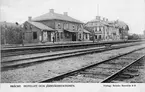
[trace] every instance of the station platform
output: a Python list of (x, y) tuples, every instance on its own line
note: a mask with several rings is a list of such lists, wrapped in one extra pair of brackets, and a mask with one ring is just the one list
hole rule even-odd
[(93, 41), (67, 41), (63, 42), (53, 42), (55, 43), (51, 42), (39, 43), (33, 43), (19, 44), (11, 44), (1, 45), (1, 48), (5, 48), (14, 47), (21, 47), (34, 46), (38, 46), (51, 45), (59, 45), (63, 44), (61, 45), (68, 44), (72, 44), (85, 43), (93, 43)]

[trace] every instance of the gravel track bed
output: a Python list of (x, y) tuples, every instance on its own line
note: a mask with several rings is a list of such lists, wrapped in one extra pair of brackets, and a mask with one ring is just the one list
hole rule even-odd
[[(100, 82), (108, 77), (113, 74), (120, 70), (127, 65), (131, 63), (135, 60), (137, 60), (140, 56), (141, 58), (142, 54), (136, 53), (132, 53), (130, 54), (125, 56), (125, 57), (130, 56), (130, 57), (134, 57), (135, 54), (140, 54), (136, 56), (136, 59), (133, 59), (129, 60), (131, 59), (125, 60), (120, 59), (122, 58), (117, 58), (117, 59), (106, 62), (102, 64), (100, 64), (96, 66), (92, 67), (88, 69), (86, 69), (82, 71), (75, 74), (75, 76), (74, 75), (72, 75), (72, 76), (68, 78), (66, 77), (60, 80), (56, 81), (53, 82), (61, 82), (63, 83), (72, 81), (79, 82), (89, 83), (93, 81), (88, 81), (89, 78), (94, 78), (95, 81), (93, 82)], [(125, 74), (122, 76), (124, 77), (124, 75), (127, 76), (126, 78), (128, 79), (127, 77), (130, 76), (128, 77), (133, 76), (137, 76), (136, 75), (132, 75), (132, 73), (129, 74), (129, 73)], [(82, 79), (85, 79), (81, 82), (82, 81), (79, 81), (80, 75)], [(87, 77), (86, 79), (83, 77)], [(73, 78), (75, 77), (76, 77), (77, 78)], [(108, 70), (107, 68), (108, 66)], [(111, 70), (110, 68), (111, 66)], [(79, 79), (78, 77), (79, 75)], [(101, 79), (103, 80), (100, 80)]]
[[(143, 59), (136, 63), (132, 66), (130, 67), (121, 74), (128, 74), (133, 76), (133, 77), (125, 79), (126, 78), (122, 78), (118, 77), (112, 81), (110, 82), (114, 83), (118, 82), (117, 83), (119, 82), (120, 83), (145, 83), (145, 56)], [(141, 54), (145, 54), (145, 50), (140, 51), (143, 53)], [(138, 52), (140, 52), (139, 50)]]
[[(29, 83), (40, 82), (49, 78), (55, 77), (56, 76), (62, 74), (78, 69), (82, 68), (82, 67), (90, 65), (94, 63), (100, 62), (109, 58), (112, 57), (128, 52), (133, 51), (131, 50), (137, 49), (143, 47), (145, 47), (145, 44), (141, 45), (135, 46), (123, 48), (115, 50), (108, 51), (99, 53), (95, 53), (81, 56), (77, 57), (74, 57), (62, 59), (49, 62), (45, 62), (40, 64), (34, 65), (36, 66), (31, 66), (23, 68), (19, 68), (19, 69), (5, 71), (1, 72), (1, 82), (4, 83)], [(91, 80), (93, 79), (89, 79), (87, 80)]]
[(50, 52), (63, 51), (68, 50), (79, 49), (86, 48), (97, 47), (95, 46), (83, 46), (85, 47), (80, 46), (82, 47), (78, 47), (64, 48), (59, 48), (47, 49), (43, 49), (39, 50), (41, 49), (29, 50), (20, 51), (10, 52), (5, 52), (0, 55), (3, 57), (14, 56), (21, 55), (32, 54), (39, 53)]

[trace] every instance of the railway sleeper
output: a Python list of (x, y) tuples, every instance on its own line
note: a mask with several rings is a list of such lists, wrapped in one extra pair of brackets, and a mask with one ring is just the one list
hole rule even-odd
[(97, 79), (102, 79), (102, 80), (110, 75), (106, 74), (103, 74), (93, 75), (85, 74), (81, 76), (86, 77)]
[(132, 57), (121, 57), (118, 59), (123, 60), (136, 60), (136, 58)]
[(125, 72), (128, 72), (135, 73), (139, 71), (136, 69), (126, 69)]
[(139, 76), (139, 74), (135, 74), (123, 73), (124, 74), (120, 74), (119, 73), (118, 78), (128, 79), (136, 77), (134, 76)]
[(127, 62), (107, 62), (104, 64), (109, 64), (113, 65), (111, 64), (116, 65), (121, 65), (123, 66), (129, 63)]

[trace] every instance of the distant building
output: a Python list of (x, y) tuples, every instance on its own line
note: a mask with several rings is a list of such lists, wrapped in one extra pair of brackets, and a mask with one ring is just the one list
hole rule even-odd
[(120, 39), (124, 40), (128, 39), (128, 35), (129, 27), (125, 22), (117, 20), (116, 22), (115, 20), (115, 26), (119, 28)]
[(121, 40), (129, 38), (128, 37), (128, 31), (129, 29), (128, 24), (127, 26), (124, 22), (120, 21), (108, 21), (108, 19), (104, 18), (102, 20), (100, 16), (96, 16), (96, 19), (89, 21), (85, 24), (85, 27), (90, 31), (92, 36), (90, 37), (94, 37), (94, 40), (105, 41)]
[[(80, 21), (69, 16), (68, 16), (67, 12), (64, 12), (64, 14), (61, 14), (55, 13), (53, 9), (50, 9), (49, 13), (47, 13), (45, 14), (32, 19), (29, 16), (29, 20), (24, 23), (26, 30), (25, 38), (25, 42), (52, 42), (53, 40), (58, 41), (79, 41), (83, 40), (83, 23)], [(27, 30), (28, 28), (29, 30), (29, 31)]]
[(89, 21), (85, 24), (86, 28), (90, 30), (91, 34), (92, 36), (93, 34), (92, 38), (93, 36), (95, 37), (91, 39), (100, 40), (104, 40), (106, 37), (105, 36), (107, 28), (107, 24), (108, 25), (105, 21), (106, 20), (102, 20), (101, 21), (100, 16), (96, 16), (96, 19)]
[(119, 28), (116, 27), (114, 23), (115, 22), (111, 22), (107, 20), (109, 19), (103, 18), (102, 20), (100, 16), (96, 16), (96, 19), (90, 21), (85, 24), (86, 28), (90, 29), (90, 31), (92, 34), (93, 36), (94, 34), (94, 39), (98, 41), (98, 40), (101, 41), (115, 40), (119, 40), (120, 36), (119, 38)]
[(120, 36), (121, 37), (120, 35), (122, 34), (119, 34), (119, 30), (118, 26), (116, 26), (114, 21), (109, 21), (108, 24), (109, 24), (108, 29), (109, 34), (107, 34), (107, 38), (108, 37), (106, 40), (115, 40), (113, 41), (121, 40)]

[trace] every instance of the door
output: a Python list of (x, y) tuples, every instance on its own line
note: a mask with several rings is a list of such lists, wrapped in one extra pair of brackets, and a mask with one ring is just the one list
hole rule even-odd
[(47, 40), (47, 35), (48, 37), (47, 32), (44, 31), (43, 34), (43, 41), (46, 42)]
[(51, 42), (51, 32), (47, 32), (47, 41), (50, 42)]
[(76, 41), (76, 33), (72, 33), (72, 41)]

